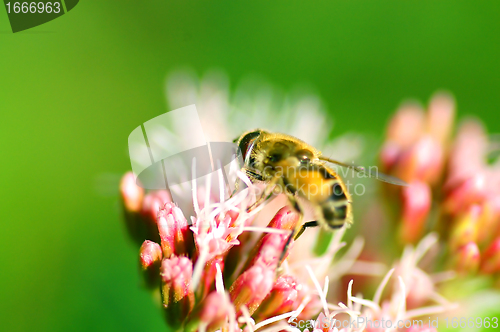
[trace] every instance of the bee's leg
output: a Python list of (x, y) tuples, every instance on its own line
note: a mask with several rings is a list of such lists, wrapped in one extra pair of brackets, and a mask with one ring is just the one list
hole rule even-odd
[(266, 185), (266, 186), (263, 193), (262, 194), (251, 206), (247, 208), (247, 212), (249, 212), (253, 210), (265, 201), (269, 200), (273, 194), (273, 191), (276, 185), (281, 178), (281, 176), (277, 175)]
[(304, 232), (306, 228), (317, 227), (319, 225), (317, 221), (311, 221), (304, 223), (298, 233), (295, 235), (294, 240), (297, 240), (300, 236)]
[(270, 199), (273, 194), (272, 191), (268, 194), (267, 194), (264, 192), (251, 206), (247, 208), (247, 212), (250, 212), (256, 208), (261, 204), (266, 201)]
[(242, 180), (238, 177), (237, 177), (234, 187), (235, 188), (231, 194), (230, 197), (231, 199), (237, 191), (238, 191), (240, 182)]
[(302, 234), (304, 226), (302, 225), (303, 213), (296, 199), (292, 193), (288, 192), (287, 191), (287, 195), (292, 205), (295, 210), (299, 215), (299, 218), (296, 224), (296, 225), (290, 234), (286, 242), (284, 247), (279, 261), (281, 266), (282, 261), (283, 261), (292, 239), (298, 237), (297, 234), (299, 235)]
[[(263, 181), (263, 179), (261, 175), (247, 168), (242, 168), (242, 170), (252, 182), (257, 181)], [(243, 181), (238, 177), (237, 176), (235, 183), (233, 192), (231, 193), (230, 198), (232, 197), (238, 192), (240, 184)]]

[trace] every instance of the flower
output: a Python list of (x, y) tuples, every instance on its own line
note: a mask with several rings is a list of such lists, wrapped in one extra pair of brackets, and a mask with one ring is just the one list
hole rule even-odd
[(163, 306), (167, 323), (174, 328), (178, 328), (182, 326), (184, 321), (193, 308), (194, 304), (194, 295), (192, 281), (192, 262), (186, 257), (177, 257), (173, 257), (163, 259), (160, 270), (161, 282), (161, 293)]
[(414, 181), (404, 188), (403, 187), (401, 196), (402, 200), (402, 218), (400, 224), (400, 237), (404, 243), (415, 243), (421, 238), (425, 230), (426, 221), (432, 204), (431, 189), (427, 183), (418, 181)]
[(414, 103), (404, 104), (397, 112), (390, 122), (387, 133), (387, 139), (382, 149), (381, 158), (383, 170), (396, 176), (409, 183), (416, 180), (436, 184), (443, 170), (445, 160), (444, 156), (453, 124), (455, 111), (454, 100), (449, 94), (439, 93), (432, 98), (427, 113), (418, 105)]
[(228, 317), (232, 317), (235, 325), (235, 312), (234, 307), (229, 298), (228, 294), (215, 291), (213, 291), (203, 300), (193, 312), (186, 325), (185, 329), (186, 331), (205, 330), (209, 332), (214, 331), (228, 323)]
[(159, 283), (159, 271), (163, 255), (160, 245), (152, 241), (145, 240), (140, 249), (140, 265), (145, 275), (144, 276), (147, 285), (152, 288), (156, 287)]
[(397, 199), (402, 203), (398, 213), (399, 217), (399, 238), (402, 243), (417, 243), (422, 237), (426, 230), (426, 223), (430, 210), (433, 197), (432, 189), (440, 182), (446, 161), (446, 154), (454, 119), (454, 100), (450, 95), (443, 93), (438, 93), (431, 99), (427, 113), (418, 105), (414, 103), (404, 104), (390, 121), (387, 132), (387, 137), (380, 154), (381, 165), (383, 171), (400, 178), (408, 183), (408, 187), (403, 188), (387, 187), (390, 192), (391, 199)]
[(186, 219), (179, 208), (173, 202), (168, 202), (159, 209), (157, 216), (157, 226), (160, 237), (162, 250), (165, 257), (169, 257), (174, 254), (179, 255), (186, 254), (188, 249), (187, 247), (188, 243), (188, 224)]
[(298, 299), (300, 290), (304, 287), (297, 279), (297, 278), (291, 275), (281, 275), (276, 281), (272, 289), (267, 296), (262, 302), (254, 316), (263, 320), (263, 318), (277, 316), (293, 310), (294, 306)]

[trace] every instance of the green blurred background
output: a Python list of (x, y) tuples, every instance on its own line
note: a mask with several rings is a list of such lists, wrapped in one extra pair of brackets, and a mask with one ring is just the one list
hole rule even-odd
[(0, 331), (161, 331), (165, 329), (157, 309), (147, 292), (141, 289), (136, 267), (137, 248), (127, 238), (120, 218), (116, 186), (120, 174), (128, 170), (127, 136), (136, 126), (166, 111), (164, 88), (167, 72), (182, 67), (191, 67), (200, 74), (213, 67), (226, 71), (233, 87), (248, 74), (260, 74), (279, 87), (288, 89), (299, 83), (311, 84), (324, 100), (336, 123), (335, 134), (354, 130), (381, 136), (388, 118), (402, 100), (412, 96), (426, 102), (434, 91), (443, 88), (455, 93), (460, 115), (473, 114), (483, 119), (491, 132), (500, 132), (497, 107), (500, 103), (500, 3), (496, 1), (315, 1), (122, 1), (83, 1), (69, 13), (49, 23), (12, 35), (5, 10), (0, 9), (0, 110), (1, 178)]

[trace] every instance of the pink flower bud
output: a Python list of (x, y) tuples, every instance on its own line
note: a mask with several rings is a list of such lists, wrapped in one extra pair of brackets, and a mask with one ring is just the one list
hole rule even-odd
[(498, 222), (500, 219), (500, 197), (489, 197), (482, 205), (482, 211), (478, 221), (478, 224), (477, 228), (478, 232), (478, 237), (477, 241), (478, 245), (482, 247), (486, 244), (491, 242), (497, 235), (500, 235), (500, 223)]
[(195, 290), (197, 297), (201, 299), (205, 297), (210, 291), (214, 290), (215, 286), (215, 282), (217, 271), (217, 266), (218, 264), (222, 272), (224, 270), (225, 256), (219, 255), (207, 262), (204, 269), (201, 279), (200, 286)]
[(155, 191), (147, 194), (142, 201), (142, 204), (139, 212), (132, 215), (126, 216), (129, 229), (132, 236), (141, 244), (146, 238), (155, 242), (160, 242), (156, 220), (159, 209), (167, 202), (170, 201), (170, 195), (165, 191)]
[(122, 178), (120, 184), (120, 191), (121, 195), (124, 205), (126, 211), (135, 213), (140, 211), (144, 196), (144, 189), (137, 185), (136, 183), (134, 174), (131, 172), (127, 172)]
[(428, 131), (436, 141), (442, 144), (446, 143), (450, 135), (453, 126), (455, 114), (455, 101), (451, 95), (444, 93), (438, 93), (432, 98), (427, 115), (427, 121)]
[(266, 297), (257, 310), (254, 315), (258, 320), (264, 320), (265, 318), (279, 315), (295, 309), (299, 304), (297, 300), (299, 291), (302, 289), (302, 286), (295, 277), (289, 275), (285, 275), (278, 278), (269, 295)]
[(481, 123), (475, 120), (468, 119), (460, 127), (451, 152), (449, 160), (449, 174), (446, 185), (448, 187), (455, 187), (459, 184), (484, 170), (484, 159), (487, 152), (488, 143), (484, 127)]
[(491, 244), (486, 250), (483, 255), (480, 268), (481, 272), (489, 274), (499, 272), (500, 270), (500, 237), (495, 239)]
[(400, 231), (400, 236), (404, 243), (416, 243), (422, 236), (431, 205), (431, 191), (428, 184), (421, 182), (411, 182), (408, 187), (403, 187), (402, 192), (402, 219)]
[(148, 193), (144, 198), (143, 207), (142, 205), (141, 213), (153, 223), (156, 224), (157, 216), (160, 210), (166, 203), (171, 202), (171, 198), (167, 191), (163, 190), (159, 190), (157, 191), (153, 191)]
[(184, 330), (187, 331), (196, 331), (200, 325), (206, 326), (206, 332), (212, 332), (218, 330), (225, 324), (228, 317), (234, 309), (227, 294), (221, 294), (214, 291), (209, 294), (194, 310), (189, 319)]
[(287, 206), (285, 206), (279, 210), (270, 222), (267, 227), (283, 229), (288, 230), (292, 230), (295, 226), (298, 220), (299, 215)]
[(480, 252), (477, 244), (473, 242), (469, 242), (459, 248), (454, 254), (454, 263), (456, 271), (462, 274), (467, 274), (472, 273), (477, 271), (479, 265), (480, 259)]
[(420, 105), (413, 103), (407, 103), (400, 107), (400, 108), (391, 120), (387, 133), (387, 140), (397, 142), (401, 147), (405, 148), (413, 144), (424, 131), (425, 119), (424, 112)]
[(274, 282), (275, 270), (266, 266), (254, 265), (249, 269), (238, 277), (232, 285), (230, 289), (230, 297), (238, 313), (241, 311), (240, 306), (245, 305), (248, 309), (252, 315), (271, 290)]
[(156, 238), (149, 236), (154, 228), (142, 219), (140, 213), (144, 200), (144, 189), (140, 187), (136, 184), (134, 173), (128, 172), (122, 178), (120, 184), (120, 190), (124, 212), (124, 218), (126, 222), (127, 229), (131, 237), (139, 244), (140, 244), (146, 239), (156, 240)]
[(145, 270), (149, 268), (158, 262), (161, 262), (162, 258), (162, 254), (161, 247), (157, 243), (147, 240), (146, 239), (140, 249), (140, 261), (141, 267)]
[(179, 327), (186, 318), (192, 309), (194, 304), (194, 294), (191, 286), (192, 274), (192, 262), (186, 257), (178, 257), (174, 256), (168, 259), (163, 259), (160, 271), (162, 288), (162, 300), (167, 322), (171, 327)]
[[(270, 233), (268, 234), (263, 234), (261, 238), (255, 246), (250, 254), (243, 270), (244, 271), (250, 267), (257, 264), (262, 264), (269, 267), (274, 268), (278, 266), (280, 258), (282, 257), (284, 248), (290, 234), (291, 233), (282, 234)], [(278, 211), (268, 225), (269, 228), (278, 228), (288, 230), (292, 230), (295, 226), (298, 220), (298, 214), (294, 212), (288, 207), (284, 207)], [(293, 243), (292, 239), (288, 251)], [(283, 257), (286, 257), (286, 252)]]
[(391, 172), (393, 168), (396, 164), (403, 150), (400, 145), (395, 142), (391, 141), (387, 141), (383, 146), (380, 155), (381, 164), (384, 172)]
[(453, 189), (449, 190), (446, 198), (444, 202), (444, 207), (445, 211), (453, 215), (466, 211), (471, 205), (481, 203), (485, 198), (487, 194), (487, 178), (482, 174), (477, 172), (477, 174), (455, 186)]
[(162, 254), (161, 247), (157, 243), (147, 240), (145, 240), (140, 249), (140, 265), (144, 273), (144, 275), (147, 285), (151, 287), (159, 286), (159, 272), (162, 259)]
[[(266, 234), (259, 244), (258, 250), (254, 256), (253, 256), (248, 265), (249, 267), (255, 265), (261, 265), (269, 267), (274, 269), (277, 268), (280, 259), (283, 253), (284, 248), (290, 234)], [(292, 244), (293, 240), (292, 241), (290, 244)]]
[(182, 212), (174, 203), (170, 202), (160, 208), (157, 218), (157, 224), (160, 237), (162, 250), (165, 257), (169, 257), (173, 254), (180, 255), (187, 253), (186, 242), (188, 234), (188, 223)]
[(411, 182), (415, 180), (419, 180), (425, 182), (435, 182), (439, 177), (441, 173), (443, 164), (443, 153), (442, 148), (429, 134), (421, 137), (418, 141), (403, 153), (394, 168), (392, 173), (406, 182)]

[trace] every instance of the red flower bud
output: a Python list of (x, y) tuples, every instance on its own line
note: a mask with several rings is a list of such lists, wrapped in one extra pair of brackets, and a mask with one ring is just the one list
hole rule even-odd
[(424, 231), (426, 222), (431, 206), (431, 191), (429, 185), (423, 182), (412, 182), (407, 187), (403, 187), (402, 192), (402, 218), (400, 232), (400, 236), (404, 243), (415, 243), (419, 241)]
[(230, 290), (230, 298), (239, 314), (241, 311), (241, 306), (245, 305), (248, 309), (252, 315), (271, 290), (274, 282), (275, 270), (266, 266), (254, 265), (249, 269), (238, 277), (231, 287)]
[(148, 286), (153, 287), (159, 286), (159, 272), (162, 259), (162, 254), (161, 247), (157, 243), (147, 240), (145, 240), (140, 249), (140, 265), (144, 274), (145, 279)]
[(177, 329), (187, 317), (194, 305), (194, 294), (191, 286), (192, 274), (192, 262), (186, 257), (174, 257), (167, 259), (163, 259), (160, 273), (162, 281), (162, 300), (165, 311), (165, 316), (168, 324)]
[(170, 202), (160, 208), (157, 218), (157, 224), (164, 256), (169, 258), (171, 254), (181, 255), (187, 253), (186, 241), (188, 230), (188, 223), (182, 212), (174, 203)]

